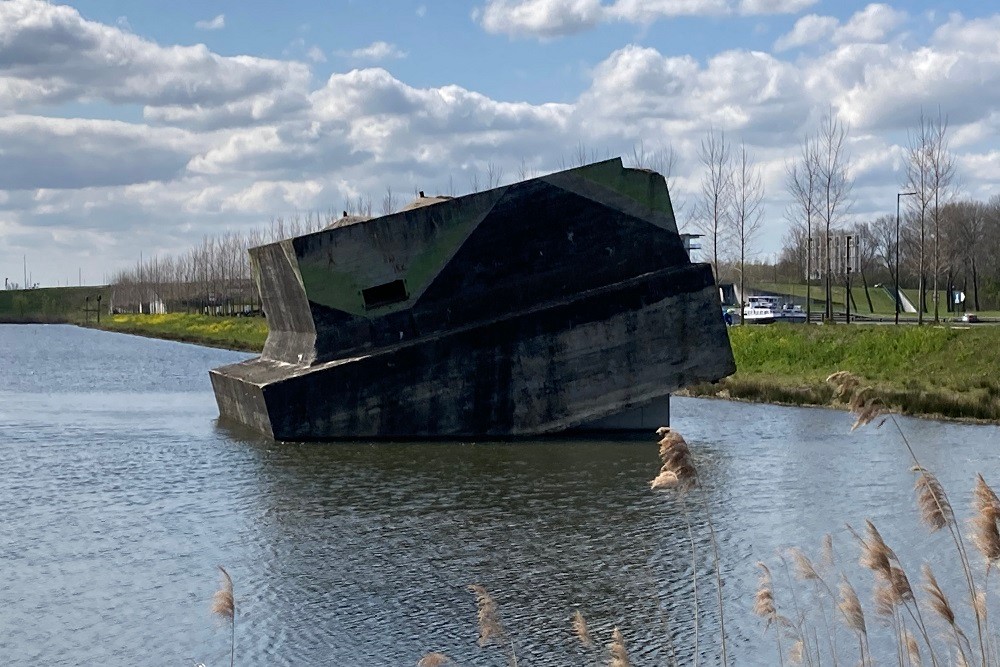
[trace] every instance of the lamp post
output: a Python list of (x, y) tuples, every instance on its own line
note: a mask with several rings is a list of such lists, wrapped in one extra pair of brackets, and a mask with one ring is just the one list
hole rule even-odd
[(916, 195), (916, 192), (904, 192), (902, 193), (897, 193), (897, 202), (895, 240), (895, 293), (894, 297), (895, 305), (895, 324), (899, 325), (900, 303), (899, 264), (900, 226), (900, 200), (902, 196), (907, 196)]

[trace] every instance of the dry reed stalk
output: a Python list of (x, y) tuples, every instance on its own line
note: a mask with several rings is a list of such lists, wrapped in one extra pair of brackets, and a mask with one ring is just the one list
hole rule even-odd
[(581, 612), (578, 609), (574, 614), (572, 620), (572, 625), (574, 632), (581, 644), (585, 647), (589, 648), (593, 646), (593, 641), (588, 629), (588, 627), (585, 619)]
[(973, 493), (973, 504), (975, 512), (971, 520), (973, 531), (972, 539), (977, 548), (987, 561), (987, 572), (995, 560), (1000, 560), (1000, 529), (998, 529), (998, 520), (1000, 520), (1000, 500), (992, 489), (985, 481), (981, 474), (977, 474), (977, 478)]
[(870, 520), (866, 520), (867, 538), (859, 538), (861, 545), (861, 551), (860, 564), (888, 580), (890, 579), (891, 561), (895, 559), (895, 555), (887, 545), (875, 526)]
[(821, 566), (828, 569), (833, 567), (835, 560), (833, 542), (831, 534), (828, 533), (824, 535), (822, 543), (821, 560)]
[(972, 648), (966, 635), (957, 624), (955, 613), (946, 595), (940, 586), (929, 564), (925, 563), (922, 567), (922, 573), (924, 580), (923, 590), (928, 594), (930, 607), (948, 626), (954, 637), (955, 646), (963, 660), (967, 660), (963, 640), (971, 652)]
[(918, 499), (918, 506), (922, 520), (933, 532), (954, 523), (954, 512), (942, 486), (934, 474), (918, 466), (914, 466), (913, 471), (919, 473), (915, 483)]
[(867, 630), (864, 612), (856, 591), (846, 577), (842, 577), (839, 587), (839, 600), (837, 607), (841, 613), (848, 628), (854, 631), (858, 638), (859, 643), (860, 665), (866, 665)]
[(630, 667), (631, 665), (628, 656), (623, 635), (617, 626), (615, 626), (612, 633), (612, 640), (608, 647), (611, 659), (608, 667)]
[(690, 449), (682, 436), (676, 431), (668, 427), (659, 427), (655, 433), (661, 437), (659, 444), (659, 453), (662, 463), (660, 473), (650, 484), (653, 489), (676, 487), (685, 489), (694, 485), (697, 479), (697, 471), (692, 462)]
[(756, 565), (761, 569), (753, 610), (754, 614), (766, 620), (765, 632), (773, 623), (775, 627), (775, 635), (779, 660), (783, 664), (784, 657), (781, 642), (781, 627), (785, 624), (785, 620), (778, 613), (773, 594), (773, 579), (769, 568), (762, 562), (758, 561)]
[(919, 645), (915, 637), (909, 632), (905, 630), (903, 632), (903, 639), (910, 662), (915, 667), (921, 667), (922, 663)]
[(478, 642), (481, 647), (494, 642), (501, 642), (506, 635), (500, 620), (498, 608), (495, 601), (483, 586), (479, 584), (472, 584), (468, 588), (476, 596), (477, 610), (477, 625), (480, 632)]
[(802, 664), (805, 653), (805, 642), (801, 639), (797, 639), (792, 645), (789, 651), (789, 661), (793, 664)]
[[(926, 522), (929, 519), (938, 524), (943, 520), (955, 544), (975, 615), (980, 656), (983, 664), (987, 664), (986, 635), (985, 619), (975, 605), (976, 587), (969, 556), (963, 540), (961, 531), (957, 529), (953, 519), (948, 521), (951, 505), (941, 484), (926, 483), (921, 491), (921, 502), (926, 501), (926, 508), (922, 503), (921, 512)], [(857, 419), (851, 430), (870, 422), (884, 412), (884, 405), (874, 390), (870, 387), (859, 388), (861, 384), (860, 379), (847, 372), (837, 372), (828, 377), (827, 381), (838, 389), (838, 395), (852, 394), (849, 404)], [(924, 470), (899, 423), (894, 417), (890, 416), (912, 460), (914, 466), (923, 472)], [(929, 515), (924, 509), (934, 509)], [(919, 615), (919, 606), (915, 607)], [(886, 421), (883, 419), (879, 426)], [(935, 657), (931, 654), (932, 662)]]
[(790, 550), (792, 557), (793, 566), (796, 577), (803, 581), (813, 580), (814, 581), (822, 581), (819, 575), (811, 561), (801, 548), (794, 548)]
[(838, 606), (848, 627), (861, 635), (866, 636), (867, 632), (864, 612), (855, 589), (845, 577), (839, 585), (840, 600)]
[[(660, 437), (659, 452), (662, 463), (660, 473), (651, 483), (652, 489), (671, 487), (676, 487), (684, 491), (698, 486), (697, 470), (693, 464), (689, 447), (683, 437), (676, 431), (666, 426), (661, 426), (654, 432)], [(713, 561), (717, 587), (722, 660), (724, 664), (728, 664), (725, 619), (720, 560), (717, 540), (707, 501), (702, 493), (701, 500), (710, 534), (710, 539), (713, 550)], [(693, 568), (695, 579), (697, 570)]]
[(417, 663), (417, 667), (446, 667), (444, 666), (455, 664), (453, 660), (443, 653), (437, 652), (432, 652), (423, 656)]
[(227, 570), (220, 565), (218, 567), (223, 576), (221, 588), (213, 595), (212, 613), (221, 616), (229, 622), (231, 631), (231, 667), (234, 665), (235, 647), (235, 603), (233, 581)]
[(476, 596), (477, 610), (477, 624), (480, 632), (478, 642), (481, 647), (494, 643), (501, 647), (505, 645), (509, 648), (508, 656), (511, 664), (516, 667), (517, 661), (512, 640), (506, 632), (500, 619), (498, 606), (485, 587), (479, 584), (472, 584), (467, 587)]

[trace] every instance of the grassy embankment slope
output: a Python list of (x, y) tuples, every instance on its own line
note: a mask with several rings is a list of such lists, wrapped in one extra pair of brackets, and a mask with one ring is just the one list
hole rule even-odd
[(195, 343), (208, 346), (252, 352), (261, 352), (267, 336), (267, 324), (265, 319), (260, 317), (224, 317), (177, 313), (160, 315), (121, 314), (102, 317), (100, 329), (163, 339)]
[[(66, 287), (0, 291), (0, 323), (67, 323), (151, 337), (195, 343), (216, 347), (249, 351), (261, 351), (268, 331), (264, 318), (219, 317), (177, 313), (165, 315), (110, 315), (106, 312), (111, 290), (105, 286), (91, 287)], [(98, 326), (96, 312), (86, 313), (84, 309), (88, 302), (91, 309), (96, 309), (98, 296), (102, 297), (103, 312)]]
[(822, 405), (829, 405), (834, 395), (824, 380), (830, 373), (846, 369), (870, 381), (893, 409), (908, 414), (1000, 421), (1000, 326), (959, 327), (842, 325), (823, 326), (779, 325), (731, 327), (729, 331), (738, 370), (736, 374), (716, 385), (700, 385), (689, 391), (693, 395), (709, 395), (763, 402)]

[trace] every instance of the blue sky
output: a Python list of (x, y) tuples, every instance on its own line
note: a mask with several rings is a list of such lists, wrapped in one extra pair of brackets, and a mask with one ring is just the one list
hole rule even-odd
[(922, 108), (947, 115), (962, 186), (954, 195), (988, 199), (1000, 189), (1000, 5), (973, 1), (868, 3), (807, 0), (554, 0), (213, 2), (81, 0), (64, 4), (32, 0), (8, 0), (0, 5), (0, 273), (17, 276), (25, 253), (36, 281), (49, 285), (76, 279), (78, 269), (93, 283), (139, 257), (181, 252), (207, 235), (265, 225), (276, 216), (340, 210), (345, 199), (394, 191), (469, 189), (473, 177), (493, 162), (512, 180), (522, 160), (534, 174), (558, 169), (581, 143), (599, 154), (625, 154), (638, 144), (675, 153), (672, 190), (682, 227), (696, 227), (701, 173), (697, 149), (709, 128), (723, 129), (733, 142), (745, 142), (763, 171), (766, 189), (764, 228), (756, 244), (760, 257), (776, 255), (786, 226), (783, 167), (827, 110), (849, 126), (855, 186), (851, 218), (863, 220), (888, 211), (900, 183), (907, 134)]

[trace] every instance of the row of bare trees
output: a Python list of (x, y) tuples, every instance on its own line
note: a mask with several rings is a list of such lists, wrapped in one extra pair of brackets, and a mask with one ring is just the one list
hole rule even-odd
[[(287, 219), (280, 217), (273, 219), (268, 227), (241, 232), (228, 231), (217, 237), (205, 237), (200, 245), (176, 256), (140, 258), (134, 267), (121, 270), (113, 275), (110, 309), (114, 312), (139, 313), (188, 312), (221, 315), (243, 314), (260, 312), (259, 298), (252, 278), (248, 248), (321, 229), (336, 219), (334, 215), (311, 214)], [(354, 214), (370, 206), (370, 200), (361, 199), (344, 204)]]
[[(806, 278), (808, 286), (817, 277), (826, 283), (826, 317), (831, 316), (830, 281), (844, 271), (844, 263), (831, 264), (830, 240), (850, 238), (854, 255), (851, 265), (866, 279), (890, 286), (895, 295), (897, 274), (900, 287), (917, 289), (918, 322), (931, 313), (936, 322), (945, 308), (992, 309), (1000, 307), (1000, 195), (985, 202), (958, 199), (956, 160), (949, 147), (947, 119), (940, 114), (933, 118), (922, 113), (909, 133), (905, 154), (905, 169), (895, 204), (902, 204), (901, 214), (888, 213), (868, 221), (845, 223), (851, 200), (848, 173), (849, 158), (842, 150), (848, 130), (827, 116), (819, 133), (804, 140), (800, 155), (787, 169), (786, 184), (793, 202), (787, 216), (789, 221), (779, 264)], [(818, 259), (822, 263), (818, 271), (814, 263)]]
[[(720, 276), (720, 264), (727, 255), (733, 257), (733, 268), (739, 273), (740, 295), (746, 295), (746, 263), (754, 256), (754, 244), (762, 225), (764, 189), (759, 167), (743, 142), (734, 150), (723, 131), (712, 129), (701, 142), (699, 156), (704, 171), (695, 219), (697, 226), (707, 240), (707, 248), (717, 284)], [(743, 320), (745, 299), (741, 298), (741, 323)]]

